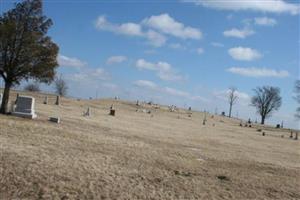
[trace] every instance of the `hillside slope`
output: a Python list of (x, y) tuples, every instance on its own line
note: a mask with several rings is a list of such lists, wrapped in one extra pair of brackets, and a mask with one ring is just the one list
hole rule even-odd
[[(148, 105), (144, 107), (139, 107), (129, 102), (110, 100), (79, 100), (63, 98), (61, 106), (54, 105), (55, 97), (51, 95), (48, 106), (43, 104), (44, 94), (38, 94), (28, 93), (36, 97), (36, 110), (39, 117), (35, 120), (31, 120), (8, 116), (0, 115), (0, 169), (1, 173), (0, 186), (0, 199), (184, 199), (300, 199), (300, 156), (299, 147), (300, 142), (289, 138), (290, 133), (286, 130), (278, 130), (265, 127), (266, 136), (262, 136), (256, 127), (239, 127), (239, 121), (219, 116), (212, 117), (208, 114), (206, 126), (201, 124), (205, 113), (194, 112), (190, 118), (187, 111), (170, 112), (165, 108), (156, 109)], [(58, 116), (62, 119), (61, 124), (50, 123), (47, 119), (51, 116)], [(109, 108), (112, 103), (116, 109), (116, 117), (108, 116)], [(93, 115), (85, 118), (82, 114), (90, 106)], [(145, 109), (151, 110), (151, 114), (135, 111)], [(16, 93), (12, 93), (11, 99), (15, 98)]]

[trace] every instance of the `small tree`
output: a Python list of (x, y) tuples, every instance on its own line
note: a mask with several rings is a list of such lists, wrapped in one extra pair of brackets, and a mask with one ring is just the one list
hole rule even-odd
[(30, 83), (25, 86), (24, 89), (26, 91), (35, 92), (39, 92), (40, 90), (39, 84), (36, 82), (32, 83)]
[(46, 35), (48, 30), (52, 24), (52, 21), (42, 14), (42, 0), (25, 0), (16, 4), (14, 8), (4, 13), (0, 17), (0, 53), (1, 57), (0, 62), (0, 77), (2, 77), (5, 83), (2, 104), (0, 110), (1, 113), (6, 113), (10, 90), (11, 87), (15, 85), (19, 85), (20, 81), (23, 80), (34, 79), (41, 82), (50, 83), (53, 79), (55, 75), (55, 69), (58, 65), (57, 62), (58, 46), (50, 40), (52, 39)]
[(61, 74), (60, 76), (56, 78), (54, 84), (55, 82), (55, 90), (58, 95), (62, 96), (66, 96), (68, 88), (66, 81), (63, 78)]
[(228, 93), (229, 110), (229, 117), (231, 117), (232, 109), (233, 106), (236, 102), (238, 98), (237, 93), (237, 89), (234, 87), (230, 87)]
[(278, 111), (282, 103), (282, 99), (280, 96), (280, 89), (276, 87), (266, 86), (262, 86), (264, 87), (258, 87), (254, 90), (255, 94), (252, 98), (251, 101), (251, 105), (255, 107), (256, 107), (258, 114), (260, 114), (261, 118), (261, 124), (265, 124), (265, 119), (271, 116), (273, 111)]
[(295, 117), (298, 119), (300, 119), (300, 80), (297, 80), (295, 84), (295, 95), (296, 93), (295, 99), (299, 105), (299, 108), (298, 106), (296, 112)]

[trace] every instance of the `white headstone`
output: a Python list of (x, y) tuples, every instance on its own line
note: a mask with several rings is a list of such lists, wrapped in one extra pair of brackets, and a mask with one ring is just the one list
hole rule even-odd
[(35, 113), (35, 108), (34, 110), (35, 102), (35, 98), (28, 96), (18, 96), (18, 97), (15, 110), (14, 109), (13, 115), (21, 117), (29, 118), (33, 119), (37, 117), (37, 115)]
[(2, 103), (2, 93), (0, 93), (0, 107)]

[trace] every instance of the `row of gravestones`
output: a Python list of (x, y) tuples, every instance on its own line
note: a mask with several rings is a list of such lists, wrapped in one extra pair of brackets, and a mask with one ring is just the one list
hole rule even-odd
[[(37, 117), (36, 113), (35, 112), (35, 98), (30, 96), (21, 96), (18, 94), (17, 93), (17, 98), (13, 106), (12, 115), (21, 117), (33, 119)], [(57, 96), (55, 104), (58, 105), (60, 104), (60, 98), (61, 97)], [(45, 99), (44, 104), (48, 104), (48, 98), (46, 95)], [(0, 92), (0, 106), (2, 103), (2, 95)]]
[[(17, 93), (17, 98), (15, 102), (14, 103), (14, 108), (12, 112), (12, 115), (21, 117), (33, 119), (37, 117), (36, 113), (35, 112), (35, 99), (34, 97), (26, 96), (21, 96), (18, 94)], [(113, 105), (111, 105), (110, 110), (110, 115), (115, 116), (115, 109)], [(59, 123), (60, 119), (58, 118), (49, 117), (51, 118), (49, 120), (54, 122)], [(84, 113), (84, 116), (89, 116), (91, 115), (91, 111), (89, 107), (88, 108), (87, 112)], [(58, 105), (60, 105), (60, 97), (58, 96), (57, 95), (55, 104)], [(48, 96), (46, 96), (43, 103), (46, 104), (48, 104)], [(1, 106), (2, 98), (2, 94), (0, 94), (0, 104)]]

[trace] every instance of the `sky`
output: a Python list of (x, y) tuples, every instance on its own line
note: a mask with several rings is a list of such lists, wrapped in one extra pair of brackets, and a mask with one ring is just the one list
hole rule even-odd
[[(212, 113), (228, 112), (229, 108), (227, 97), (229, 87), (237, 87), (238, 99), (232, 110), (233, 116), (245, 119), (260, 120), (254, 108), (250, 106), (250, 102), (254, 88), (267, 85), (281, 88), (282, 104), (280, 110), (273, 113), (266, 123), (273, 125), (283, 122), (285, 127), (300, 128), (299, 123), (295, 120), (294, 116), (297, 105), (293, 97), (294, 82), (300, 78), (300, 49), (299, 27), (300, 5), (299, 1), (274, 0), (262, 1), (257, 0), (249, 1), (193, 0), (188, 1), (182, 0), (122, 0), (72, 0), (49, 0), (44, 2), (44, 14), (53, 20), (53, 25), (48, 33), (54, 42), (58, 44), (60, 49), (58, 59), (59, 67), (57, 73), (62, 75), (69, 87), (68, 95), (77, 98), (104, 98), (117, 96), (127, 100), (143, 100), (168, 105), (175, 105), (186, 108), (190, 106), (195, 110), (208, 111)], [(2, 13), (13, 7), (16, 1), (6, 0), (0, 0), (0, 9)], [(53, 91), (53, 85), (41, 87), (47, 91)]]

